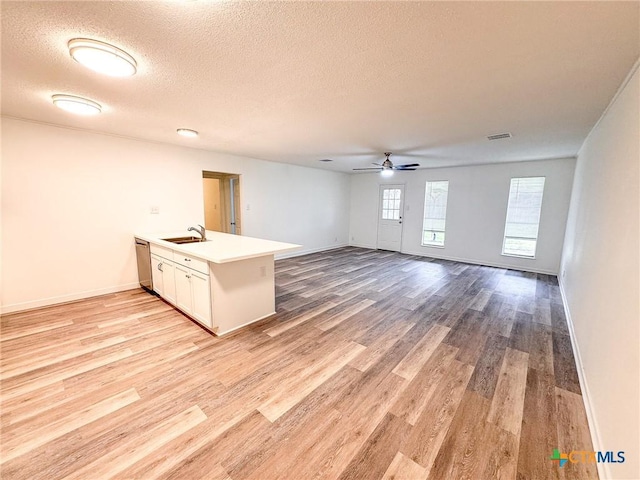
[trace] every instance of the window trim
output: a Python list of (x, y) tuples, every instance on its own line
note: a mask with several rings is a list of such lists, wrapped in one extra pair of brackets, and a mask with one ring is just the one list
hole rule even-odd
[[(539, 236), (539, 231), (542, 215), (542, 208), (544, 200), (544, 194), (546, 183), (546, 175), (531, 175), (529, 176), (510, 177), (509, 188), (507, 194), (507, 206), (505, 214), (505, 222), (503, 232), (503, 239), (501, 251), (501, 256), (519, 258), (533, 260), (537, 259), (537, 251)], [(505, 245), (507, 238), (519, 238), (529, 240), (533, 239), (529, 237), (522, 237), (508, 236), (506, 235), (508, 223), (509, 206), (509, 202), (511, 191), (511, 184), (514, 179), (532, 179), (535, 178), (540, 178), (544, 179), (543, 183), (538, 222), (538, 232), (535, 238), (535, 248), (532, 256), (526, 255), (522, 255), (511, 253), (505, 253)]]
[[(448, 207), (449, 205), (448, 198), (450, 179), (442, 180), (425, 180), (425, 189), (423, 197), (423, 214), (422, 216), (423, 224), (421, 228), (421, 246), (423, 247), (444, 249), (446, 241), (446, 222)], [(426, 218), (425, 212), (426, 208), (426, 204), (427, 186), (428, 183), (440, 183), (445, 181), (447, 184), (447, 194), (444, 219), (445, 223), (445, 228), (441, 231), (444, 235), (445, 239), (442, 244), (424, 243), (424, 236), (425, 230), (424, 225)], [(439, 232), (439, 230), (430, 230), (435, 231)]]

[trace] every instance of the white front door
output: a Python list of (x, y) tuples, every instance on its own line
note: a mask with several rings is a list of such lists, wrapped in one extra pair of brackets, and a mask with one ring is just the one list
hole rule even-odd
[(378, 215), (378, 228), (377, 249), (396, 251), (401, 251), (402, 231), (403, 206), (404, 202), (404, 185), (381, 185)]

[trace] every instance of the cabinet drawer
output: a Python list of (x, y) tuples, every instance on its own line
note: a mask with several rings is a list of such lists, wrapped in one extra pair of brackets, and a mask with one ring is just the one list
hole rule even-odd
[(154, 254), (160, 257), (162, 257), (169, 260), (174, 260), (174, 254), (173, 250), (163, 247), (157, 245), (151, 244), (150, 247), (151, 254)]
[(195, 257), (179, 252), (175, 251), (173, 257), (175, 262), (189, 268), (199, 272), (205, 275), (209, 275), (209, 271), (208, 262), (204, 260)]

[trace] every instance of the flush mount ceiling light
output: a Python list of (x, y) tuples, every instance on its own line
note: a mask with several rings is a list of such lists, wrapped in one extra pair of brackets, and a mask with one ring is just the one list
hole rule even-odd
[(69, 41), (68, 46), (71, 57), (79, 63), (94, 71), (111, 76), (119, 77), (130, 76), (135, 74), (137, 70), (137, 64), (134, 58), (124, 51), (112, 45), (99, 41), (88, 39), (78, 38)]
[(60, 108), (75, 114), (84, 115), (95, 115), (101, 113), (102, 108), (100, 104), (88, 99), (77, 96), (58, 94), (52, 96), (53, 104)]
[(177, 133), (182, 136), (193, 138), (198, 136), (198, 132), (194, 130), (181, 128), (177, 129)]

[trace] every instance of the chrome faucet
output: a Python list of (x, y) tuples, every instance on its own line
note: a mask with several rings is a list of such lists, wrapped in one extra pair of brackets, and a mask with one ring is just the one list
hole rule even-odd
[(190, 231), (194, 231), (199, 233), (198, 234), (201, 236), (201, 241), (206, 241), (206, 233), (205, 229), (202, 225), (198, 225), (198, 227), (190, 227), (186, 230)]

